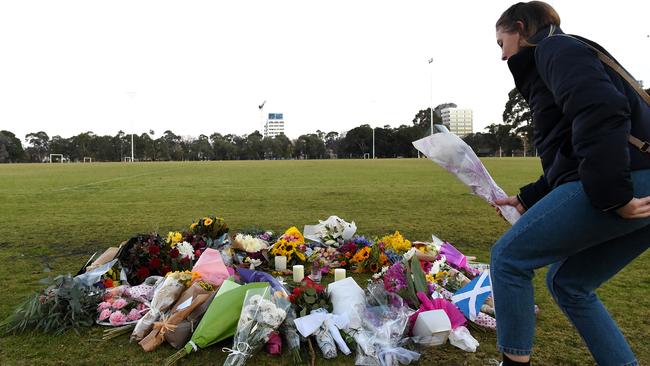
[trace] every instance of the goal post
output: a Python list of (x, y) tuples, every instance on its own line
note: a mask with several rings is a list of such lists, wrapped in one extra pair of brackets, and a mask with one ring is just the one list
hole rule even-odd
[(132, 162), (131, 157), (127, 156), (124, 157), (124, 162)]
[(364, 159), (370, 159), (370, 154), (368, 153), (364, 153), (363, 158)]
[(49, 157), (49, 163), (52, 163), (54, 157), (58, 157), (58, 162), (63, 163), (63, 154), (50, 154)]
[(92, 158), (90, 157), (84, 157), (83, 160), (84, 163), (92, 163)]

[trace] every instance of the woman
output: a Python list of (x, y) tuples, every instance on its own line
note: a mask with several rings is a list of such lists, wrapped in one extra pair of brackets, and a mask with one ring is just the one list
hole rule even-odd
[(496, 38), (514, 78), (516, 87), (529, 104), (533, 115), (535, 146), (540, 155), (544, 175), (537, 181), (522, 188), (519, 194), (495, 203), (516, 207), (523, 217), (493, 246), (491, 254), (491, 274), (497, 321), (497, 347), (503, 354), (503, 365), (529, 364), (532, 350), (535, 322), (532, 278), (535, 269), (551, 265), (547, 278), (547, 285), (554, 299), (578, 331), (598, 364), (605, 365), (636, 365), (635, 357), (622, 334), (593, 291), (646, 250), (650, 243), (650, 154), (628, 143), (629, 134), (645, 141), (650, 140), (650, 107), (628, 82), (599, 59), (593, 47), (607, 53), (600, 46), (586, 39), (564, 35), (560, 28), (560, 18), (552, 7), (541, 1), (513, 4), (496, 22)]

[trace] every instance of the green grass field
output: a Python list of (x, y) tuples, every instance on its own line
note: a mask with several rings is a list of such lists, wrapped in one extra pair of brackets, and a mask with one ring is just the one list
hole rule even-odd
[[(409, 240), (428, 240), (432, 234), (451, 242), (468, 255), (476, 255), (480, 261), (488, 261), (490, 247), (508, 227), (485, 202), (469, 193), (468, 189), (429, 160), (396, 159), (392, 160), (268, 161), (181, 163), (134, 163), (0, 165), (0, 318), (4, 318), (31, 293), (44, 287), (38, 281), (47, 276), (77, 271), (90, 254), (127, 239), (135, 234), (184, 228), (196, 218), (210, 214), (222, 215), (232, 229), (256, 227), (280, 231), (294, 225), (300, 228), (333, 214), (357, 223), (359, 234), (383, 235), (399, 229)], [(137, 344), (129, 344), (127, 335), (107, 342), (100, 341), (102, 329), (96, 326), (78, 335), (73, 332), (58, 337), (36, 333), (0, 337), (0, 365), (60, 365), (64, 364), (115, 365), (159, 364), (174, 351), (168, 344), (151, 353), (144, 353)], [(623, 330), (642, 364), (650, 364), (650, 317), (649, 276), (650, 256), (646, 253), (598, 291)], [(553, 302), (544, 285), (544, 269), (536, 277), (536, 302), (540, 306), (534, 359), (536, 365), (585, 365), (594, 363), (579, 337)], [(420, 365), (488, 365), (491, 358), (500, 358), (495, 349), (495, 335), (472, 330), (481, 345), (476, 353), (466, 353), (450, 345), (424, 350)], [(531, 158), (484, 159), (485, 165), (502, 188), (511, 193), (540, 174), (539, 160)], [(221, 346), (231, 347), (230, 341), (186, 358), (181, 364), (220, 365), (225, 358)], [(275, 358), (261, 353), (252, 358), (251, 365), (290, 365), (290, 357)], [(321, 365), (354, 365), (354, 358), (340, 355), (335, 361), (317, 360)]]

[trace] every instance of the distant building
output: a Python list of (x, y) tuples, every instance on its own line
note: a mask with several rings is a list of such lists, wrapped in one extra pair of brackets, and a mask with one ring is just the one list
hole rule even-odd
[(284, 124), (283, 113), (269, 113), (264, 128), (264, 137), (274, 137), (279, 135), (284, 134), (285, 128)]
[(441, 110), (441, 116), (443, 124), (447, 126), (450, 132), (454, 133), (461, 137), (463, 137), (468, 134), (473, 133), (473, 115), (471, 109), (451, 108), (445, 108)]
[(444, 103), (439, 105), (434, 108), (434, 113), (439, 117), (441, 117), (441, 113), (442, 109), (449, 108), (457, 108), (457, 105), (454, 103)]

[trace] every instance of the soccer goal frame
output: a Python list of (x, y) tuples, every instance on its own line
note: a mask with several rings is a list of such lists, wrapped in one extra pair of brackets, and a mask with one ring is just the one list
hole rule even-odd
[(61, 163), (63, 163), (63, 154), (50, 154), (49, 157), (49, 163), (51, 163), (53, 162), (52, 158), (58, 156), (60, 160), (58, 161)]
[(83, 160), (84, 163), (92, 163), (92, 157), (84, 157)]
[(124, 157), (124, 162), (132, 162), (131, 157), (127, 156)]
[(368, 153), (364, 153), (363, 158), (364, 159), (370, 159), (370, 154)]

